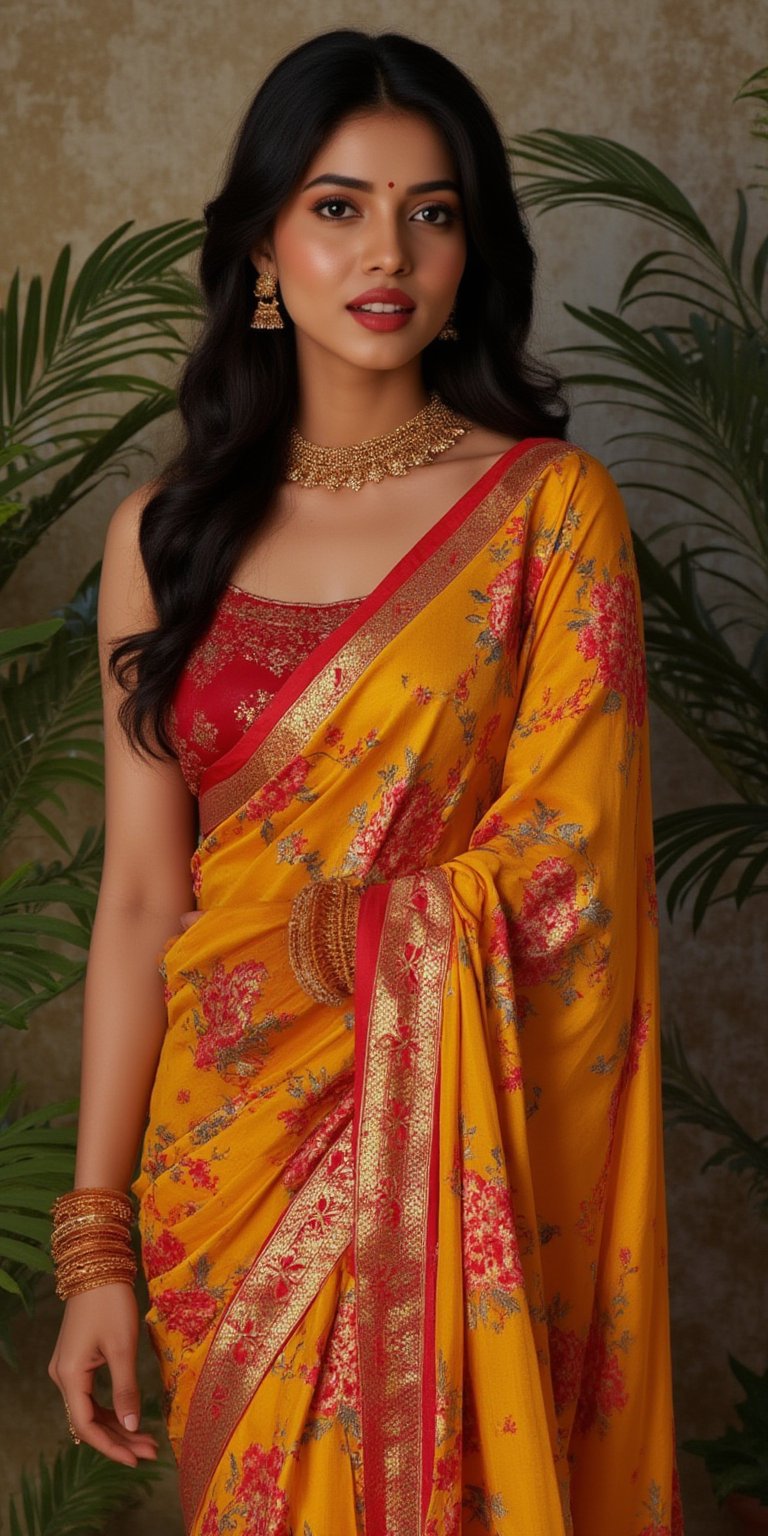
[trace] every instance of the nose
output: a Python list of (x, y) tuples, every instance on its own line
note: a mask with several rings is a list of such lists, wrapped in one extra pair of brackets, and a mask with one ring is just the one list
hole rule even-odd
[(407, 237), (404, 227), (395, 212), (391, 214), (372, 215), (366, 233), (364, 266), (368, 270), (380, 270), (392, 273), (402, 273), (410, 270), (410, 259), (408, 254)]

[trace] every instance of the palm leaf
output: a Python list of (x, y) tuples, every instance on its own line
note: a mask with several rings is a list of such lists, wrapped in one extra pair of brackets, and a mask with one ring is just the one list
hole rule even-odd
[(103, 745), (98, 733), (102, 725), (101, 689), (96, 634), (98, 565), (84, 579), (71, 602), (56, 611), (64, 622), (45, 648), (33, 654), (22, 671), (17, 660), (12, 661), (0, 684), (0, 838), (6, 838), (21, 817), (27, 814), (52, 835), (67, 855), (72, 852), (63, 834), (44, 815), (41, 808), (49, 802), (64, 810), (59, 790), (63, 779), (103, 787)]
[[(764, 803), (768, 796), (768, 722), (765, 709), (765, 685), (762, 675), (739, 662), (721, 628), (716, 626), (698, 591), (695, 569), (684, 545), (679, 558), (680, 575), (657, 559), (644, 540), (633, 529), (633, 543), (646, 606), (645, 626), (649, 694), (747, 802)], [(759, 666), (761, 651), (756, 646), (753, 656)]]
[[(15, 478), (18, 484), (39, 474), (43, 467), (49, 472), (52, 466), (69, 461), (77, 454), (77, 462), (56, 480), (50, 491), (30, 499), (28, 507), (15, 520), (11, 528), (5, 530), (0, 550), (0, 587), (7, 581), (23, 558), (53, 523), (80, 500), (95, 491), (102, 482), (129, 471), (129, 459), (138, 456), (149, 457), (149, 450), (129, 440), (142, 432), (155, 420), (174, 407), (175, 401), (171, 391), (158, 389), (132, 406), (109, 427), (76, 434), (74, 445), (65, 434), (58, 434), (63, 445), (58, 453), (50, 454), (44, 465), (36, 460), (32, 467), (18, 472)], [(103, 413), (111, 422), (113, 413)], [(117, 453), (122, 453), (122, 459), (115, 461)]]
[[(3, 550), (2, 581), (51, 523), (107, 475), (121, 472), (109, 462), (147, 424), (175, 406), (174, 390), (124, 366), (133, 359), (157, 357), (171, 363), (186, 352), (183, 328), (200, 313), (197, 287), (175, 265), (199, 246), (203, 223), (182, 219), (128, 236), (129, 220), (107, 235), (87, 258), (67, 294), (71, 248), (65, 247), (58, 257), (44, 303), (40, 276), (30, 279), (22, 315), (18, 269), (11, 281), (4, 310), (0, 314), (0, 429), (18, 440), (0, 482), (0, 502), (16, 496), (39, 474), (61, 470), (47, 495), (38, 497), (15, 522), (13, 537)], [(141, 398), (123, 410), (122, 398), (138, 394)], [(88, 412), (87, 401), (98, 398), (98, 408)], [(116, 402), (110, 409), (104, 402), (112, 397)]]
[(722, 283), (723, 302), (734, 304), (743, 324), (749, 328), (761, 319), (759, 308), (735, 276), (728, 258), (723, 256), (702, 219), (680, 188), (649, 160), (630, 148), (610, 139), (543, 128), (533, 133), (514, 136), (508, 146), (516, 161), (516, 175), (522, 182), (520, 193), (524, 206), (539, 208), (543, 213), (567, 205), (603, 206), (637, 214), (646, 221), (674, 232), (689, 250), (700, 257)]
[(761, 1216), (768, 1216), (768, 1136), (757, 1139), (749, 1135), (728, 1110), (707, 1078), (693, 1070), (687, 1058), (677, 1026), (674, 1022), (666, 1025), (662, 1033), (662, 1076), (666, 1119), (670, 1125), (685, 1123), (703, 1126), (723, 1144), (702, 1165), (702, 1173), (713, 1166), (728, 1166), (733, 1173), (746, 1176), (750, 1193)]
[[(698, 889), (692, 916), (693, 930), (697, 930), (709, 906), (732, 898), (739, 908), (745, 899), (768, 890), (768, 879), (764, 878), (768, 861), (768, 805), (736, 803), (731, 805), (719, 804), (678, 811), (658, 818), (655, 823), (656, 866), (659, 879), (677, 865), (681, 865), (667, 892), (667, 909), (671, 916), (692, 890)], [(725, 877), (732, 874), (741, 862), (745, 867), (735, 886), (715, 894)], [(699, 850), (690, 858), (692, 849)]]
[(15, 1119), (10, 1118), (8, 1110), (22, 1090), (15, 1079), (0, 1094), (0, 1285), (20, 1304), (31, 1310), (32, 1298), (28, 1282), (37, 1275), (52, 1275), (53, 1266), (49, 1251), (51, 1227), (50, 1208), (56, 1196), (71, 1187), (74, 1174), (77, 1128), (76, 1123), (56, 1127), (51, 1123), (63, 1116), (75, 1116), (77, 1099), (48, 1105)]
[(27, 655), (43, 647), (63, 626), (63, 619), (42, 620), (23, 627), (0, 631), (0, 662), (5, 663), (15, 658)]
[(16, 1497), (10, 1496), (8, 1506), (8, 1536), (99, 1536), (109, 1515), (137, 1506), (159, 1480), (164, 1470), (172, 1470), (175, 1464), (167, 1459), (140, 1459), (134, 1468), (114, 1462), (85, 1444), (74, 1444), (57, 1453), (51, 1468), (40, 1452), (35, 1480), (22, 1470), (20, 1477), (20, 1507)]
[[(0, 885), (0, 1024), (25, 1030), (30, 1013), (80, 980), (84, 976), (103, 863), (104, 827), (86, 829), (75, 853), (67, 863), (30, 861), (16, 868)], [(65, 906), (74, 918), (74, 922), (39, 915), (52, 905)], [(75, 957), (64, 955), (42, 939), (44, 934), (75, 949)]]

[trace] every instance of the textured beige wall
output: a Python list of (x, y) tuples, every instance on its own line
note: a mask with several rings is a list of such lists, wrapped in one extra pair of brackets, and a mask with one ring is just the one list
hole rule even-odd
[[(2, 55), (3, 287), (18, 263), (25, 281), (37, 270), (47, 281), (60, 246), (70, 240), (76, 264), (113, 226), (130, 217), (140, 228), (178, 216), (197, 216), (213, 191), (231, 134), (263, 74), (285, 50), (307, 37), (339, 24), (406, 31), (447, 51), (482, 86), (507, 135), (546, 126), (618, 137), (655, 160), (685, 189), (718, 237), (732, 227), (735, 184), (750, 181), (758, 150), (748, 134), (749, 112), (730, 103), (742, 80), (761, 64), (754, 0), (617, 0), (528, 0), (431, 3), (246, 5), (242, 0), (211, 0), (205, 5), (158, 0), (5, 0)], [(713, 1145), (694, 1128), (676, 1128), (666, 1138), (678, 1438), (717, 1433), (733, 1412), (727, 1350), (761, 1370), (764, 1364), (766, 1244), (738, 1181), (721, 1171), (699, 1172)], [(670, 924), (662, 912), (663, 1000), (667, 1018), (679, 1020), (691, 1060), (756, 1136), (766, 1131), (759, 1028), (766, 978), (759, 947), (766, 908), (755, 903), (738, 914), (727, 904), (712, 912), (695, 938), (687, 915)], [(533, 221), (540, 258), (539, 345), (560, 346), (578, 335), (561, 301), (611, 306), (630, 263), (650, 243), (647, 230), (618, 214), (571, 211)], [(136, 460), (129, 480), (113, 480), (50, 532), (4, 593), (4, 623), (41, 617), (66, 596), (101, 551), (107, 518), (120, 496), (150, 473), (151, 459)], [(40, 1308), (38, 1325), (17, 1330), (22, 1373), (4, 1391), (0, 1408), (0, 1492), (18, 1488), (20, 1469), (67, 1442), (61, 1404), (45, 1373), (61, 1313), (55, 1298)], [(29, 1035), (2, 1042), (3, 1058), (30, 1086), (30, 1106), (77, 1092), (81, 997), (74, 992), (35, 1017)], [(720, 785), (662, 716), (653, 714), (655, 812), (722, 796)], [(680, 1456), (688, 1536), (715, 1536), (729, 1528), (712, 1497), (699, 1459)], [(182, 1532), (172, 1477), (152, 1504), (112, 1522), (114, 1535)], [(610, 462), (609, 432), (628, 419), (581, 408), (575, 414), (570, 435)], [(73, 820), (97, 819), (98, 802), (71, 794)], [(633, 521), (646, 532), (657, 514), (630, 498)], [(153, 1357), (141, 1347), (145, 1391), (157, 1390)], [(146, 446), (162, 455), (167, 425), (147, 435)]]

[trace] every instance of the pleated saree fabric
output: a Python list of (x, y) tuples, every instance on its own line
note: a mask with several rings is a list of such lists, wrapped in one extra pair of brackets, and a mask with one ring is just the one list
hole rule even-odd
[[(682, 1536), (672, 1396), (661, 1090), (657, 919), (642, 609), (626, 508), (609, 470), (579, 446), (532, 437), (506, 452), (288, 676), (239, 739), (201, 774), (201, 837), (192, 862), (199, 916), (159, 956), (169, 1011), (135, 1191), (150, 1301), (146, 1324), (161, 1367), (168, 1432), (178, 1465), (186, 1531), (207, 1536)], [(309, 881), (334, 877), (360, 887), (354, 996), (336, 1007), (316, 1002), (297, 984), (288, 961), (287, 924), (294, 896)]]

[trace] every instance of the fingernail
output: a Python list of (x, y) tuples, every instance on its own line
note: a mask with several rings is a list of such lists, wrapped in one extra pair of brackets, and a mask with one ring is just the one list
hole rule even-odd
[(133, 1431), (137, 1430), (139, 1423), (138, 1415), (131, 1413), (124, 1417), (124, 1425), (129, 1431)]

